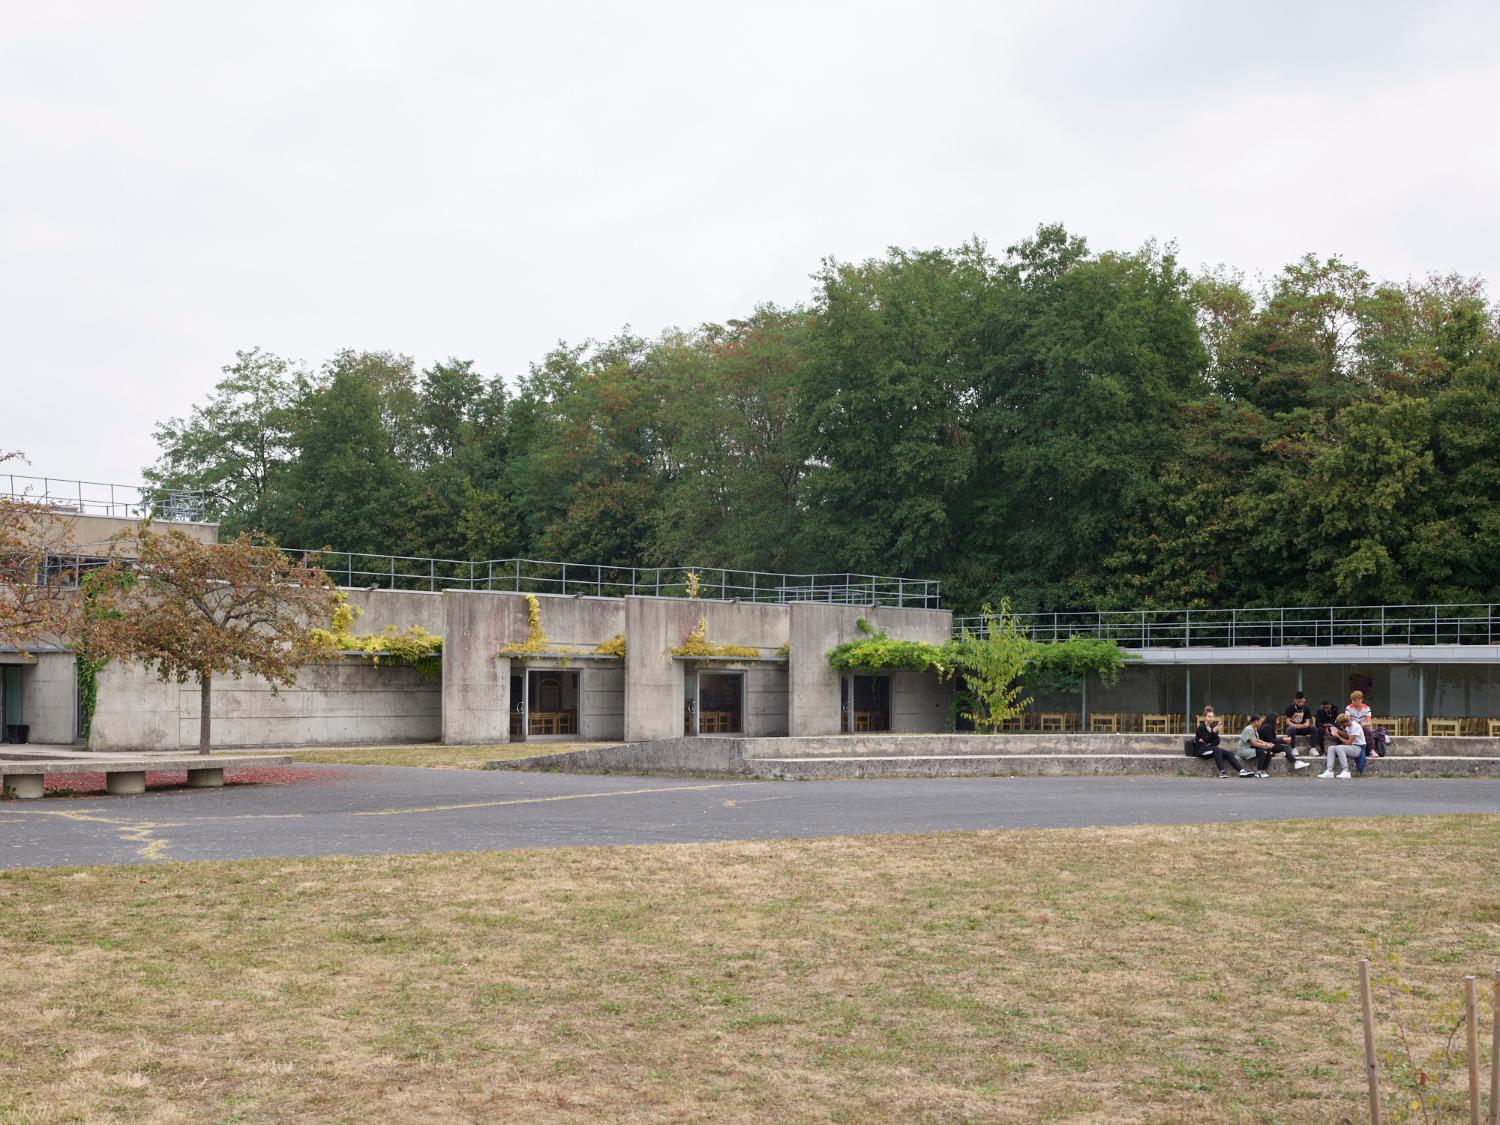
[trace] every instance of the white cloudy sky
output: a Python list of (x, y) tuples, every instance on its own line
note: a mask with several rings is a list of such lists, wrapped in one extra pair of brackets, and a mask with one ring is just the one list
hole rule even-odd
[(256, 346), (316, 363), (340, 347), (398, 349), (425, 363), (453, 354), (513, 376), (556, 341), (730, 318), (761, 300), (805, 300), (820, 258), (873, 256), (889, 245), (951, 245), (975, 234), (999, 248), (1056, 219), (1105, 248), (1175, 239), (1184, 262), (1271, 272), (1303, 251), (1343, 255), (1388, 278), (1452, 271), (1500, 279), (1499, 3), (1465, 2), (988, 2), (513, 4), (471, 2), (243, 3), (0, 0), (0, 449), (25, 449), (36, 472), (131, 482), (154, 457), (150, 426), (202, 399), (235, 349)]

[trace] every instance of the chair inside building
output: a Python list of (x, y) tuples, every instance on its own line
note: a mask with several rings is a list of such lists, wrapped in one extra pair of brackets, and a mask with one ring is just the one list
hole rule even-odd
[(527, 671), (525, 709), (527, 737), (577, 736), (579, 729), (580, 672), (560, 669), (541, 669)]
[(889, 675), (845, 675), (841, 682), (841, 733), (887, 732), (891, 729), (890, 720), (891, 683)]

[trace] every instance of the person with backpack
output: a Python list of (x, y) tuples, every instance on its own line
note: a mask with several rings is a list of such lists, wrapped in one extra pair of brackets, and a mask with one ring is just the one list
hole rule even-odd
[(1228, 770), (1237, 769), (1239, 777), (1253, 777), (1252, 773), (1235, 760), (1235, 756), (1221, 744), (1220, 723), (1212, 706), (1205, 708), (1202, 718), (1196, 730), (1194, 741), (1199, 757), (1212, 756), (1220, 778), (1228, 778)]

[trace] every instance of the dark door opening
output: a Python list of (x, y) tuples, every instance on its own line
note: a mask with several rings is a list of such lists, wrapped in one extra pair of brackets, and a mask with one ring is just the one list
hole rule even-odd
[(889, 732), (890, 728), (890, 677), (886, 675), (852, 675), (841, 678), (841, 733)]
[(579, 728), (580, 672), (557, 669), (529, 670), (527, 674), (526, 729), (528, 737), (577, 736)]
[(698, 732), (704, 734), (727, 734), (743, 732), (743, 673), (709, 673), (699, 672), (698, 677)]

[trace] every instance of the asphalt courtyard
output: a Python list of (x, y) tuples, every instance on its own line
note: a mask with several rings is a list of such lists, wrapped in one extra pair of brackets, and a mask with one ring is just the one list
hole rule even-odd
[(56, 798), (0, 804), (0, 868), (263, 857), (390, 854), (589, 845), (651, 844), (987, 829), (1043, 828), (1454, 813), (1500, 813), (1500, 780), (1389, 780), (1341, 782), (1283, 778), (1219, 781), (1207, 778), (986, 778), (809, 782), (703, 780), (391, 767), (308, 767), (294, 784), (230, 786), (220, 790), (164, 790), (131, 797)]

